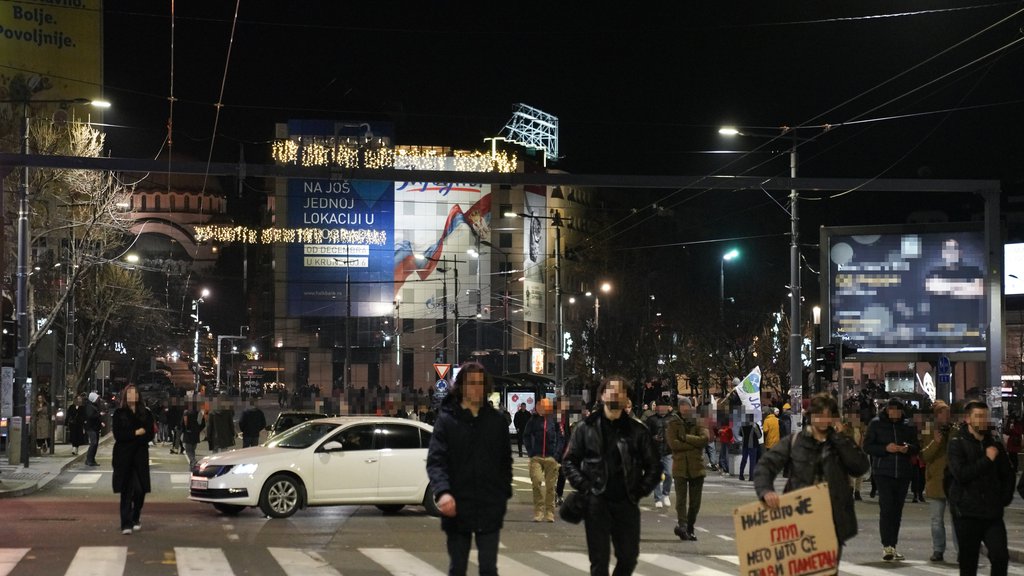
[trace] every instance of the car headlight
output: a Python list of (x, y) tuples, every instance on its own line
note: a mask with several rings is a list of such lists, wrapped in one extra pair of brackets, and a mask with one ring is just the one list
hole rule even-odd
[(250, 463), (246, 464), (238, 465), (232, 468), (231, 473), (236, 474), (246, 475), (254, 473), (258, 469), (258, 464), (254, 463)]

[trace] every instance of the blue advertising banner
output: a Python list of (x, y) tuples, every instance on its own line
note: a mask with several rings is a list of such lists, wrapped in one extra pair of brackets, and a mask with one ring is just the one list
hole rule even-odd
[(323, 231), (318, 235), (310, 234), (310, 242), (288, 245), (287, 250), (288, 291), (288, 314), (295, 316), (322, 316), (345, 317), (349, 303), (348, 285), (351, 291), (352, 316), (379, 316), (391, 313), (393, 294), (394, 183), (388, 182), (339, 180), (315, 180), (291, 179), (288, 183), (288, 226), (295, 229)]

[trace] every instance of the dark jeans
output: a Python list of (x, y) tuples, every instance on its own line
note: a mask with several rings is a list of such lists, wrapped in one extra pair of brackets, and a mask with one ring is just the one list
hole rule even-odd
[(719, 442), (720, 446), (719, 449), (718, 460), (719, 467), (722, 472), (729, 473), (728, 466), (728, 460), (730, 444)]
[[(447, 539), (447, 547), (450, 560), (448, 572), (449, 576), (465, 576), (467, 572), (467, 566), (472, 544), (473, 532), (446, 531)], [(481, 532), (475, 533), (478, 552), (479, 575), (484, 576), (497, 576), (497, 560), (500, 536), (500, 529), (490, 532)]]
[(1008, 572), (1008, 553), (1007, 532), (1003, 518), (987, 519), (961, 516), (959, 520), (959, 564), (961, 576), (973, 576), (977, 574), (978, 562), (981, 541), (985, 543), (989, 560), (991, 567), (990, 572), (992, 576), (1006, 576)]
[(141, 511), (144, 504), (145, 494), (141, 487), (137, 479), (133, 482), (126, 482), (120, 493), (120, 517), (121, 529), (131, 529), (132, 526), (140, 523)]
[(521, 458), (523, 455), (523, 435), (524, 437), (523, 431), (518, 431), (516, 436), (517, 440), (518, 454)]
[(616, 561), (613, 576), (627, 576), (631, 575), (637, 563), (639, 554), (640, 532), (640, 511), (638, 506), (625, 499), (617, 500), (609, 500), (601, 496), (589, 498), (589, 505), (585, 521), (586, 540), (589, 554), (591, 576), (609, 576), (610, 545), (614, 545)]
[(877, 486), (880, 512), (879, 519), (879, 529), (882, 546), (897, 546), (903, 510), (911, 479), (909, 476), (896, 478), (875, 474), (873, 487)]
[(753, 471), (757, 464), (759, 456), (759, 447), (755, 445), (755, 446), (748, 448), (743, 448), (742, 456), (738, 474), (743, 477), (745, 468), (749, 458), (750, 465), (747, 476), (752, 476)]
[(243, 448), (255, 446), (259, 445), (259, 436), (258, 434), (254, 436), (243, 435)]
[(705, 478), (702, 476), (693, 478), (674, 477), (675, 485), (677, 521), (680, 526), (687, 527), (691, 530), (695, 522), (701, 506), (703, 482)]
[(555, 492), (557, 497), (561, 498), (564, 493), (564, 488), (566, 481), (564, 470), (564, 466), (559, 465), (558, 479), (557, 477)]
[(91, 430), (87, 430), (86, 433), (88, 440), (88, 448), (85, 461), (88, 463), (95, 463), (95, 459), (98, 447), (98, 431)]

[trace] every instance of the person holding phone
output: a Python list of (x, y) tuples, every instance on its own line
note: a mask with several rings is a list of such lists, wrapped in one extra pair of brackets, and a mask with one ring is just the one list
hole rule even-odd
[(882, 561), (903, 561), (906, 557), (896, 550), (904, 504), (915, 471), (910, 458), (920, 452), (916, 429), (904, 416), (905, 408), (903, 402), (897, 398), (889, 398), (885, 408), (868, 426), (863, 448), (866, 453), (873, 457), (872, 470), (873, 492), (877, 488), (879, 499), (879, 532), (883, 548)]

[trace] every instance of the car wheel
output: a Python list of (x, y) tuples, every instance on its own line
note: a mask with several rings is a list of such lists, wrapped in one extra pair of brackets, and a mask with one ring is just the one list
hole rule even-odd
[(425, 492), (424, 498), (422, 503), (428, 515), (439, 517), (441, 514), (434, 497), (433, 491), (428, 487)]
[(385, 514), (394, 514), (400, 511), (405, 506), (401, 504), (384, 504), (375, 506)]
[(237, 515), (246, 508), (245, 506), (228, 504), (220, 503), (213, 504), (214, 508), (224, 515), (233, 516)]
[(261, 510), (268, 516), (274, 518), (286, 518), (295, 513), (301, 505), (302, 497), (302, 486), (298, 480), (288, 475), (280, 474), (271, 477), (264, 486), (259, 503)]

